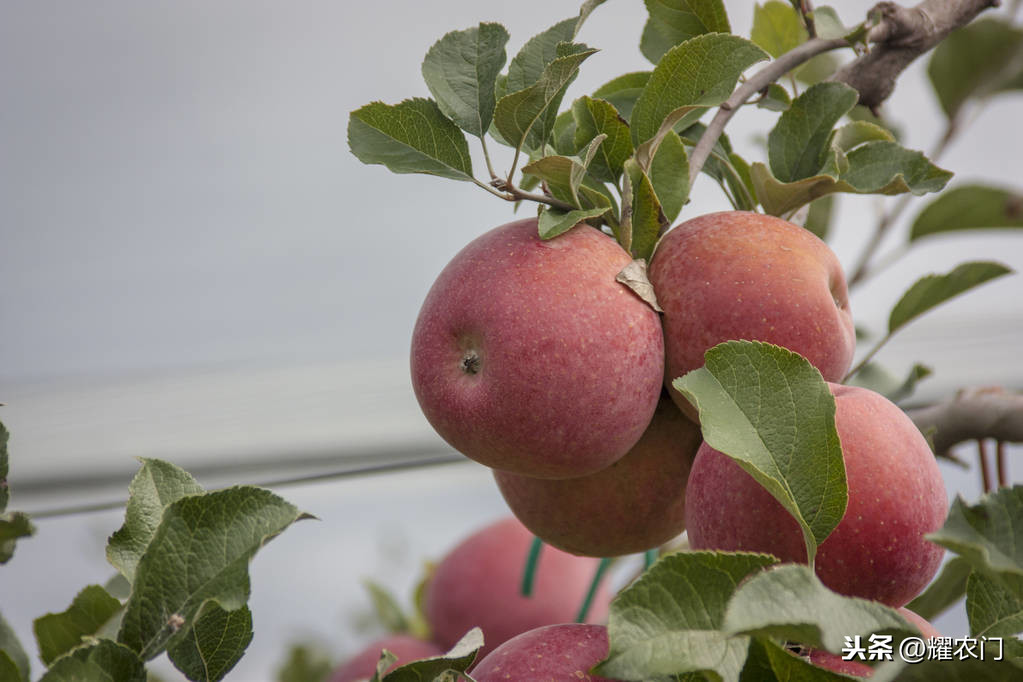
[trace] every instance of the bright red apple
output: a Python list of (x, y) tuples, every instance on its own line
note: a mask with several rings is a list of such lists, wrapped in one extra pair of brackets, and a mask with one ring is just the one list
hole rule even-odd
[(383, 649), (387, 649), (396, 656), (397, 660), (387, 671), (413, 661), (444, 655), (445, 651), (435, 644), (409, 635), (395, 634), (375, 640), (335, 670), (329, 678), (329, 682), (354, 682), (358, 680), (367, 680), (373, 676)]
[(663, 544), (681, 533), (685, 526), (685, 487), (693, 459), (702, 439), (699, 427), (681, 413), (666, 394), (660, 402), (649, 426), (636, 445), (622, 458), (605, 469), (581, 478), (553, 480), (532, 478), (501, 471), (494, 471), (495, 479), (504, 498), (517, 518), (547, 543), (574, 554), (599, 557), (609, 557), (645, 551)]
[[(437, 643), (448, 649), (473, 627), (482, 628), (485, 644), (479, 658), (516, 635), (540, 626), (574, 621), (583, 602), (599, 563), (596, 559), (573, 556), (551, 547), (544, 547), (540, 555), (531, 597), (524, 597), (520, 591), (523, 571), (534, 536), (515, 518), (507, 518), (481, 529), (460, 543), (440, 561), (427, 584), (424, 597), (424, 614)], [(589, 621), (598, 623), (606, 620), (611, 594), (601, 585), (594, 599), (589, 614)]]
[(473, 679), (480, 682), (617, 682), (611, 679), (593, 675), (588, 671), (607, 656), (609, 649), (608, 633), (605, 627), (597, 625), (569, 624), (552, 625), (530, 630), (507, 641), (483, 659), (471, 672)]
[[(944, 550), (923, 537), (941, 528), (948, 512), (946, 492), (934, 455), (916, 426), (898, 407), (880, 395), (863, 388), (830, 384), (836, 405), (836, 424), (843, 450), (849, 495), (845, 516), (829, 537), (819, 546), (815, 563), (816, 571), (823, 583), (839, 593), (876, 600), (898, 608), (919, 594), (938, 570)], [(733, 460), (705, 444), (701, 446), (691, 470), (686, 496), (686, 516), (690, 545), (695, 549), (741, 550), (771, 553), (787, 562), (806, 562), (804, 539), (795, 519), (762, 487)]]
[(758, 340), (785, 347), (806, 357), (830, 381), (840, 381), (850, 368), (855, 348), (855, 334), (850, 312), (845, 278), (837, 257), (824, 242), (805, 229), (776, 217), (752, 212), (726, 211), (695, 217), (668, 231), (657, 246), (648, 273), (663, 314), (666, 356), (666, 382), (679, 406), (695, 419), (695, 410), (670, 384), (676, 378), (703, 365), (706, 350), (727, 340)]
[(561, 478), (582, 476), (603, 469), (624, 455), (642, 435), (656, 408), (663, 372), (663, 341), (658, 314), (615, 278), (631, 258), (611, 237), (583, 223), (547, 242), (539, 239), (535, 218), (506, 224), (477, 238), (456, 255), (434, 283), (422, 307), (413, 334), (411, 356), (412, 383), (424, 415), (442, 437), (463, 454), (490, 467), (538, 477)]

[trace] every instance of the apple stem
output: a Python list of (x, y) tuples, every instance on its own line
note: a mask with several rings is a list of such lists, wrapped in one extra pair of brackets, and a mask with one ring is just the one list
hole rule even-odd
[(576, 618), (576, 623), (584, 623), (586, 620), (599, 585), (611, 563), (611, 558), (604, 558), (600, 560), (588, 591)]
[(536, 570), (543, 545), (543, 541), (538, 537), (534, 537), (525, 563), (520, 591), (522, 596), (529, 597), (532, 595)]

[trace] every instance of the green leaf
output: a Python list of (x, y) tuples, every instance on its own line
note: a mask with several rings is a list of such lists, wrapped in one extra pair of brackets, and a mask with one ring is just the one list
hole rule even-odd
[(443, 114), (437, 103), (430, 99), (412, 98), (395, 105), (373, 102), (351, 113), (349, 117), (348, 140), (351, 151), (363, 163), (384, 165), (394, 173), (424, 173), (456, 180), (471, 181), (473, 176), (468, 144), (461, 129)]
[(239, 486), (220, 491), (184, 497), (169, 505), (136, 569), (132, 594), (126, 605), (118, 640), (148, 660), (186, 637), (204, 603), (213, 600), (228, 612), (245, 606), (249, 595), (249, 563), (258, 549), (294, 522), (309, 517), (270, 491), (246, 486)]
[(1023, 54), (1023, 32), (1000, 18), (981, 18), (949, 34), (934, 50), (928, 65), (928, 75), (942, 108), (950, 119), (954, 117), (969, 99), (981, 99), (1001, 90), (1021, 73), (1020, 58)]
[(915, 390), (916, 384), (930, 376), (933, 372), (930, 368), (921, 364), (914, 364), (904, 378), (899, 378), (875, 362), (868, 362), (846, 383), (862, 387), (883, 395), (892, 402), (897, 403), (911, 396)]
[(579, 209), (566, 212), (550, 207), (543, 207), (539, 215), (538, 222), (539, 234), (542, 240), (550, 239), (562, 234), (585, 220), (598, 217), (607, 212), (608, 208)]
[(692, 38), (668, 51), (657, 65), (636, 104), (630, 122), (634, 143), (638, 144), (654, 137), (668, 117), (683, 107), (698, 107), (685, 114), (677, 123), (683, 128), (696, 120), (705, 108), (722, 104), (732, 92), (740, 75), (752, 65), (769, 57), (765, 52), (748, 40), (728, 34), (707, 34)]
[(791, 105), (791, 98), (787, 90), (782, 86), (777, 83), (772, 83), (755, 103), (757, 107), (772, 111), (783, 112), (787, 110)]
[(30, 660), (12, 629), (0, 613), (0, 680), (15, 682), (19, 680), (23, 682), (28, 682), (30, 678)]
[(378, 623), (387, 633), (408, 633), (411, 628), (409, 620), (397, 600), (388, 589), (369, 579), (363, 579), (362, 583), (369, 594)]
[(43, 682), (146, 682), (147, 676), (143, 662), (131, 649), (108, 639), (101, 639), (90, 645), (77, 648), (57, 660), (39, 681)]
[(522, 90), (514, 91), (498, 100), (495, 112), (494, 124), (501, 136), (518, 149), (526, 144), (529, 148), (540, 149), (552, 132), (559, 104), (569, 83), (574, 79), (582, 62), (597, 51), (577, 45), (564, 47), (581, 50), (555, 59), (546, 66), (538, 81)]
[(1012, 272), (1009, 268), (995, 262), (972, 262), (959, 265), (947, 274), (942, 275), (930, 274), (915, 282), (896, 304), (889, 317), (888, 330), (889, 336), (915, 318), (944, 302), (981, 284)]
[(530, 38), (510, 62), (505, 89), (506, 93), (513, 93), (530, 87), (539, 81), (548, 65), (560, 56), (557, 49), (559, 44), (572, 42), (575, 35), (578, 18), (572, 17), (561, 21), (537, 35)]
[(835, 403), (827, 384), (816, 369), (803, 357), (786, 349), (760, 342), (730, 341), (707, 350), (705, 366), (675, 380), (672, 385), (699, 409), (701, 427), (707, 444), (732, 458), (772, 494), (796, 519), (803, 530), (808, 559), (812, 563), (818, 546), (842, 520), (847, 502), (847, 488), (844, 463), (835, 423)]
[(788, 650), (777, 643), (767, 639), (755, 638), (750, 641), (749, 654), (743, 670), (741, 680), (754, 682), (847, 682), (850, 678), (813, 665), (809, 660)]
[(108, 539), (106, 555), (111, 564), (130, 582), (134, 581), (135, 570), (158, 527), (165, 508), (172, 503), (186, 496), (203, 493), (203, 489), (188, 472), (168, 462), (156, 459), (143, 458), (141, 467), (134, 477), (129, 487), (129, 498), (126, 508), (124, 525)]
[(970, 627), (970, 635), (976, 638), (985, 637), (1011, 637), (1023, 631), (1023, 578), (1015, 577), (1012, 588), (1007, 588), (1004, 581), (997, 581), (975, 572), (968, 577), (966, 589), (966, 609)]
[(865, 635), (884, 630), (914, 631), (894, 609), (877, 602), (840, 595), (825, 587), (809, 567), (795, 564), (785, 564), (772, 567), (751, 577), (738, 588), (728, 604), (722, 628), (730, 634), (755, 635), (795, 641), (839, 654), (847, 636)]
[(31, 536), (35, 533), (35, 529), (28, 515), (22, 512), (7, 512), (0, 515), (0, 564), (5, 564), (12, 558), (15, 548), (18, 539)]
[(951, 173), (935, 166), (919, 152), (905, 149), (894, 142), (879, 140), (862, 144), (851, 150), (848, 155), (833, 146), (830, 160), (822, 174), (788, 183), (779, 181), (763, 163), (752, 163), (751, 174), (757, 196), (767, 213), (774, 215), (785, 215), (818, 198), (832, 193), (877, 194), (890, 195), (911, 192), (916, 195), (940, 191), (951, 177)]
[(874, 141), (885, 141), (894, 142), (895, 138), (890, 131), (880, 125), (867, 121), (852, 121), (835, 131), (833, 145), (843, 151), (847, 152), (862, 144)]
[(824, 167), (830, 152), (834, 125), (857, 103), (858, 95), (856, 90), (842, 83), (826, 82), (814, 85), (792, 101), (791, 105), (780, 117), (778, 122), (768, 135), (768, 154), (770, 167), (774, 177), (784, 182), (791, 182), (819, 175)]
[(593, 98), (603, 99), (612, 104), (625, 121), (629, 121), (636, 102), (650, 78), (651, 71), (642, 71), (640, 72), (631, 72), (618, 77), (606, 83), (593, 92)]
[(846, 27), (841, 21), (835, 9), (828, 6), (823, 6), (813, 9), (813, 18), (816, 31), (818, 37), (824, 39), (846, 38), (851, 43), (864, 40), (861, 34), (864, 30), (861, 24), (851, 29)]
[(758, 45), (775, 58), (797, 47), (809, 38), (801, 18), (791, 4), (777, 0), (769, 0), (762, 5), (754, 5), (751, 39)]
[(941, 571), (923, 593), (906, 605), (908, 609), (926, 619), (931, 620), (943, 613), (949, 608), (961, 601), (966, 594), (967, 580), (972, 572), (972, 567), (970, 563), (961, 557), (953, 557), (943, 565)]
[(640, 46), (641, 53), (654, 64), (658, 63), (665, 53), (675, 46), (697, 36), (708, 33), (730, 33), (731, 29), (722, 0), (644, 0), (649, 16), (643, 31)]
[(505, 46), (509, 38), (507, 30), (498, 23), (480, 23), (478, 27), (448, 33), (430, 48), (422, 65), (423, 77), (440, 110), (466, 132), (482, 138), (489, 128), (494, 113), (496, 80), (506, 61)]
[(278, 669), (275, 678), (276, 682), (325, 682), (335, 667), (325, 653), (313, 647), (303, 644), (297, 644), (290, 647), (286, 660)]
[(804, 227), (822, 240), (826, 240), (829, 233), (833, 215), (834, 201), (834, 195), (827, 195), (810, 203), (806, 221)]
[(253, 636), (252, 615), (247, 606), (231, 611), (225, 611), (214, 602), (206, 602), (201, 609), (188, 635), (168, 648), (168, 656), (174, 665), (190, 680), (198, 682), (212, 682), (222, 679), (242, 657)]
[(665, 217), (668, 227), (677, 218), (688, 198), (689, 190), (689, 162), (685, 146), (678, 134), (669, 130), (658, 147), (651, 164), (649, 174), (650, 181)]
[[(473, 628), (443, 656), (414, 661), (395, 669), (382, 677), (383, 682), (432, 682), (439, 679), (445, 682), (459, 682), (462, 678), (455, 674), (442, 677), (447, 671), (465, 672), (473, 663), (484, 642), (482, 631), (478, 628)], [(376, 675), (371, 682), (377, 680)]]
[(582, 96), (573, 103), (571, 111), (575, 123), (574, 142), (576, 148), (581, 148), (600, 135), (607, 136), (598, 149), (589, 170), (593, 177), (606, 182), (616, 182), (622, 173), (625, 160), (634, 153), (628, 124), (619, 115), (612, 104), (605, 100)]
[(596, 674), (617, 679), (642, 680), (688, 672), (713, 671), (727, 682), (737, 681), (746, 656), (748, 641), (745, 637), (729, 637), (721, 631), (729, 598), (746, 577), (777, 561), (769, 555), (742, 553), (681, 552), (664, 556), (638, 579), (622, 591), (611, 604), (608, 628), (610, 647), (607, 659), (595, 668)]
[(584, 204), (580, 201), (579, 190), (588, 168), (606, 137), (603, 133), (591, 140), (582, 157), (569, 157), (557, 155), (544, 156), (523, 167), (523, 172), (540, 178), (548, 183), (548, 187), (555, 197), (578, 208), (582, 208)]
[[(576, 124), (571, 110), (566, 110), (559, 113), (554, 122), (552, 145), (558, 154), (569, 156), (577, 154), (583, 145), (577, 145), (575, 141), (576, 133)], [(534, 176), (531, 180), (539, 184), (539, 179)], [(542, 155), (536, 154), (535, 159)]]
[(942, 193), (925, 207), (914, 221), (910, 235), (910, 241), (939, 233), (994, 228), (1023, 228), (1023, 195), (1006, 189), (979, 185), (969, 185), (954, 188)]
[(975, 506), (968, 506), (958, 495), (952, 504), (948, 517), (943, 528), (929, 535), (928, 539), (955, 552), (971, 563), (975, 570), (992, 577), (1005, 576), (1011, 579), (1023, 577), (1023, 486), (1016, 485), (1011, 488), (1004, 488), (984, 496)]
[(100, 585), (90, 585), (79, 592), (68, 609), (60, 613), (50, 613), (36, 619), (33, 624), (41, 659), (47, 665), (71, 650), (81, 645), (84, 638), (93, 636), (121, 610), (121, 602), (110, 595)]
[(621, 225), (623, 235), (627, 235), (626, 241), (619, 240), (623, 247), (633, 254), (635, 258), (649, 259), (662, 231), (667, 229), (669, 225), (650, 178), (633, 158), (625, 162), (625, 184)]
[(4, 424), (0, 420), (0, 513), (5, 512), (9, 499), (9, 489), (7, 479), (9, 471), (8, 451), (9, 433)]

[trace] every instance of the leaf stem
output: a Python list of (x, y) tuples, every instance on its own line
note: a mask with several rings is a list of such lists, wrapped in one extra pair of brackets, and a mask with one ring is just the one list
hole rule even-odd
[(999, 488), (1009, 487), (1009, 478), (1007, 470), (1008, 466), (1005, 449), (1005, 442), (1002, 440), (996, 440), (996, 456), (998, 484)]
[(697, 144), (690, 159), (690, 187), (692, 187), (700, 171), (707, 160), (714, 145), (724, 130), (725, 126), (737, 110), (749, 99), (796, 67), (817, 55), (828, 51), (851, 46), (844, 38), (826, 39), (813, 38), (781, 56), (763, 68), (738, 87), (720, 107)]
[(977, 439), (978, 449), (978, 457), (980, 466), (981, 480), (984, 495), (990, 492), (994, 489), (992, 484), (990, 467), (984, 439)]
[(486, 134), (480, 137), (481, 146), (488, 172), (492, 180), (498, 178), (494, 170), (486, 142)]
[(524, 567), (520, 591), (523, 597), (532, 597), (536, 571), (541, 551), (543, 547), (543, 541), (538, 537), (534, 537), (529, 550)]
[(524, 191), (507, 181), (496, 177), (491, 184), (486, 184), (473, 177), (473, 183), (498, 197), (510, 202), (516, 202), (522, 200), (532, 201), (548, 205), (554, 208), (565, 211), (572, 211), (575, 207), (563, 201), (548, 195), (532, 193)]
[(843, 377), (840, 383), (845, 384), (848, 380), (862, 369), (879, 351), (892, 337), (892, 333), (888, 333)]

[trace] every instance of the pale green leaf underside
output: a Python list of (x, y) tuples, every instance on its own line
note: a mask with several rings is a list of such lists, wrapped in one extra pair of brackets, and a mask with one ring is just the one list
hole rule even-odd
[(627, 235), (626, 247), (636, 258), (649, 259), (655, 245), (663, 229), (667, 228), (667, 221), (649, 176), (642, 169), (634, 159), (628, 159), (624, 165), (626, 182), (625, 193), (628, 209), (623, 211), (622, 229)]
[(962, 600), (966, 592), (967, 581), (972, 571), (972, 567), (970, 563), (961, 557), (953, 557), (943, 565), (938, 575), (931, 583), (924, 592), (907, 604), (906, 608), (926, 619), (931, 620)]
[(348, 128), (348, 140), (351, 151), (363, 163), (384, 165), (394, 173), (424, 173), (456, 180), (472, 181), (472, 167), (467, 142), (461, 129), (452, 122), (431, 99), (413, 98), (395, 105), (373, 102), (351, 113)]
[(972, 637), (1011, 637), (1023, 632), (1023, 576), (1002, 576), (998, 581), (974, 571), (967, 580), (966, 593), (966, 609)]
[(803, 530), (809, 559), (814, 557), (817, 547), (841, 521), (848, 501), (844, 463), (835, 423), (835, 402), (819, 371), (804, 358), (786, 349), (760, 342), (730, 341), (707, 350), (705, 366), (675, 380), (673, 386), (698, 408), (704, 439), (708, 445), (731, 457), (770, 492), (796, 519)]
[[(474, 628), (467, 633), (446, 653), (442, 656), (411, 662), (395, 669), (383, 677), (383, 682), (432, 682), (448, 670), (464, 672), (473, 664), (479, 650), (484, 644), (483, 632), (478, 628)], [(450, 676), (451, 682), (458, 682), (458, 676)]]
[(588, 209), (577, 209), (565, 212), (558, 209), (546, 207), (539, 212), (538, 227), (540, 238), (545, 240), (553, 238), (562, 234), (583, 221), (592, 218), (598, 217), (609, 211), (608, 207)]
[(953, 503), (944, 527), (929, 535), (928, 539), (955, 552), (970, 562), (976, 570), (991, 575), (1003, 574), (1023, 578), (1023, 485), (1016, 485), (986, 495), (975, 505), (969, 506), (958, 496)]
[(939, 275), (927, 275), (913, 284), (895, 305), (889, 317), (889, 334), (893, 333), (912, 320), (940, 304), (979, 285), (1012, 272), (1009, 268), (998, 263), (990, 262), (972, 262), (959, 265), (947, 274)]
[(910, 241), (931, 235), (949, 232), (996, 228), (1023, 228), (1023, 194), (1001, 188), (978, 185), (956, 187), (942, 193), (925, 207), (914, 221), (910, 235)]

